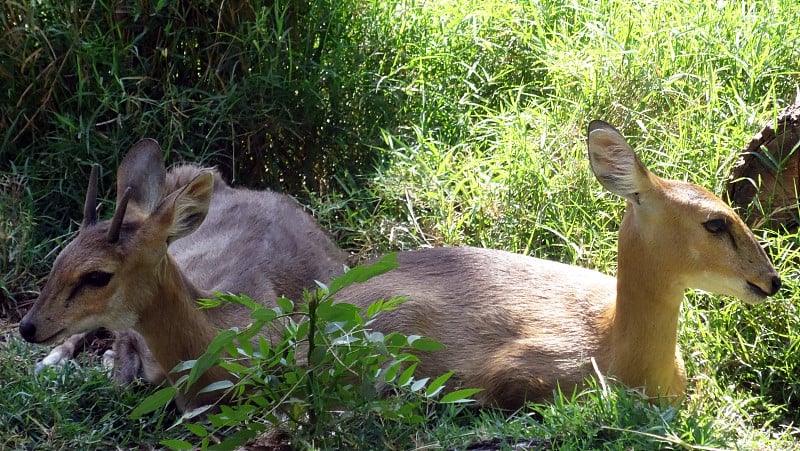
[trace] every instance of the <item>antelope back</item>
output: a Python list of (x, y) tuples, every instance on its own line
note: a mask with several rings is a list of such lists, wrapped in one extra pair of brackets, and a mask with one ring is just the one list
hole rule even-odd
[[(229, 187), (214, 170), (215, 186), (212, 201), (204, 221), (194, 233), (171, 243), (169, 250), (178, 265), (192, 282), (208, 291), (243, 293), (255, 299), (272, 301), (281, 295), (299, 301), (305, 288), (313, 288), (315, 280), (324, 281), (343, 272), (344, 256), (311, 216), (295, 201), (287, 196), (272, 192)], [(167, 176), (168, 184), (180, 185), (206, 170), (193, 165), (184, 165), (172, 169)]]

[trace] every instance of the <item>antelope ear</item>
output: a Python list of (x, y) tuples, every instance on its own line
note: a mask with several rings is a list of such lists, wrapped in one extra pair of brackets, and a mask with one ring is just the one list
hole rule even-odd
[(611, 192), (625, 198), (631, 202), (638, 203), (638, 194), (653, 188), (652, 176), (621, 134), (611, 125), (602, 121), (594, 120), (589, 125), (587, 133), (588, 151), (590, 162), (593, 172), (600, 183)]
[(168, 243), (192, 233), (201, 225), (207, 215), (213, 191), (214, 177), (211, 172), (202, 172), (182, 188), (167, 196), (159, 205), (153, 215), (160, 219), (167, 228), (167, 239)]
[(141, 139), (129, 150), (121, 163), (117, 173), (117, 203), (119, 204), (126, 189), (131, 187), (130, 202), (145, 213), (150, 213), (154, 211), (161, 198), (166, 176), (166, 170), (163, 162), (162, 151), (158, 143), (154, 139)]

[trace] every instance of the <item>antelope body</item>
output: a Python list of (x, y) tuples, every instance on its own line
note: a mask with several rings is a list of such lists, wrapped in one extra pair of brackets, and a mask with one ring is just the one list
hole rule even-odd
[[(122, 332), (117, 349), (122, 365), (131, 365), (125, 360), (139, 356), (147, 379), (156, 382), (166, 374), (172, 382), (179, 376), (167, 374), (177, 363), (199, 357), (220, 329), (250, 324), (249, 310), (236, 304), (199, 311), (196, 300), (213, 297), (214, 292), (242, 293), (267, 306), (280, 296), (300, 299), (304, 288), (313, 287), (314, 280), (325, 281), (343, 270), (344, 257), (310, 216), (285, 195), (230, 188), (215, 171), (192, 165), (179, 166), (166, 173), (158, 143), (149, 139), (137, 143), (125, 157), (117, 173), (117, 206), (113, 220), (98, 222), (95, 214), (96, 172), (92, 178), (79, 234), (58, 256), (37, 301), (20, 323), (20, 334), (31, 343), (56, 343), (71, 335), (102, 327)], [(194, 397), (195, 392), (210, 383), (232, 377), (219, 367), (210, 369), (188, 394), (185, 407), (197, 407), (217, 400), (218, 392)]]
[(409, 298), (395, 310), (380, 313), (371, 326), (385, 333), (396, 331), (430, 337), (442, 343), (446, 349), (421, 355), (417, 376), (436, 376), (455, 369), (454, 381), (461, 386), (485, 388), (477, 397), (479, 403), (515, 409), (527, 402), (549, 399), (557, 387), (568, 394), (593, 372), (591, 359), (595, 360), (600, 371), (631, 387), (644, 388), (646, 395), (676, 403), (683, 397), (686, 381), (684, 365), (677, 342), (679, 312), (685, 289), (694, 288), (737, 297), (748, 303), (757, 303), (778, 291), (781, 280), (758, 242), (734, 211), (708, 191), (692, 184), (661, 179), (648, 171), (624, 139), (611, 125), (595, 120), (588, 127), (588, 151), (593, 172), (604, 187), (628, 200), (619, 235), (617, 279), (592, 270), (500, 251), (462, 247), (428, 249), (399, 253), (398, 268), (359, 284), (352, 285), (337, 293), (337, 300), (364, 306), (377, 299), (399, 296)]

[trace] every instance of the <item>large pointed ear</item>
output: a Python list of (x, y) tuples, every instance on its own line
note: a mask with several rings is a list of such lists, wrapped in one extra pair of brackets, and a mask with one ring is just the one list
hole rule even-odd
[(166, 171), (163, 160), (162, 151), (158, 143), (152, 139), (143, 139), (135, 144), (128, 152), (121, 163), (117, 173), (117, 203), (119, 204), (126, 189), (131, 187), (130, 202), (136, 205), (141, 210), (146, 213), (154, 211), (161, 198), (166, 176)]
[(595, 120), (589, 124), (587, 135), (588, 139), (588, 150), (591, 167), (598, 181), (608, 190), (633, 202), (638, 203), (638, 194), (646, 191), (652, 188), (653, 184), (650, 173), (623, 137), (614, 127), (603, 121)]
[(214, 177), (211, 172), (202, 172), (181, 189), (177, 190), (165, 198), (156, 209), (153, 216), (166, 223), (168, 243), (192, 233), (201, 225), (207, 215), (213, 191)]

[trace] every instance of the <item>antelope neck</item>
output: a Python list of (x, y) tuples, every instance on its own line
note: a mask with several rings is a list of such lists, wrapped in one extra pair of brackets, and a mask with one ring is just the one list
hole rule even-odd
[[(204, 312), (197, 308), (196, 299), (208, 297), (206, 293), (196, 288), (182, 273), (168, 253), (158, 269), (160, 278), (151, 302), (145, 307), (135, 328), (143, 336), (154, 356), (171, 381), (176, 381), (179, 375), (170, 372), (179, 362), (196, 359), (201, 356), (218, 332)], [(209, 383), (226, 378), (221, 374), (215, 374), (215, 368), (211, 368), (196, 385), (201, 388)]]

